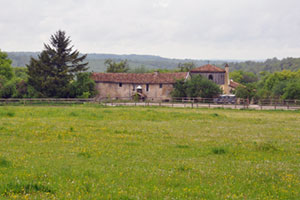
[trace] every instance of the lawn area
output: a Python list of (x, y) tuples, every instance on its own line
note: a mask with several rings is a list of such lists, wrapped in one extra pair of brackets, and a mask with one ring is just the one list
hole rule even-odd
[(75, 106), (0, 106), (0, 199), (143, 199), (300, 199), (300, 111), (261, 111), (206, 109), (161, 108), (107, 107), (88, 105), (79, 105)]

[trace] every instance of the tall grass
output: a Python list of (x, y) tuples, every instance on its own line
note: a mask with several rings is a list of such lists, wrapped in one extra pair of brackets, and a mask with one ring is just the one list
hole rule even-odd
[(299, 128), (300, 112), (283, 112), (212, 109), (154, 108), (108, 107), (89, 105), (51, 107), (41, 106), (0, 106), (0, 199), (300, 199), (299, 150), (300, 133)]

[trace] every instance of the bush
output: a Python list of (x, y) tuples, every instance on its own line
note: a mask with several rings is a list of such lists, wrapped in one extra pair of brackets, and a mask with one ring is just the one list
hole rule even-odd
[(91, 96), (90, 93), (91, 92), (82, 92), (84, 93), (80, 96), (77, 97), (80, 98), (84, 98), (82, 99), (86, 98), (89, 98)]
[(293, 80), (295, 81), (291, 81), (288, 83), (287, 84), (286, 88), (283, 89), (284, 93), (282, 97), (284, 99), (300, 99), (300, 80)]
[(174, 97), (197, 97), (208, 98), (212, 98), (218, 95), (222, 92), (221, 88), (215, 83), (211, 81), (206, 78), (199, 75), (197, 75), (186, 81), (182, 80), (178, 80), (174, 85), (174, 89), (172, 93), (173, 98)]
[(86, 72), (84, 73), (80, 73), (76, 75), (76, 79), (71, 85), (69, 97), (74, 98), (87, 98), (94, 97), (96, 94), (96, 90), (95, 86), (96, 86), (95, 82), (90, 77), (91, 74)]
[(223, 154), (227, 153), (225, 152), (227, 151), (223, 148), (217, 147), (219, 148), (213, 148), (212, 151), (213, 153), (218, 155)]
[(239, 98), (247, 99), (251, 99), (256, 96), (256, 89), (254, 85), (255, 84), (249, 84), (245, 85), (241, 85), (236, 88), (235, 93), (236, 97)]
[(0, 89), (0, 97), (3, 98), (10, 98), (14, 97), (14, 94), (15, 96), (17, 90), (16, 89), (16, 84), (15, 80), (11, 80), (9, 81), (8, 81), (5, 83), (4, 84)]

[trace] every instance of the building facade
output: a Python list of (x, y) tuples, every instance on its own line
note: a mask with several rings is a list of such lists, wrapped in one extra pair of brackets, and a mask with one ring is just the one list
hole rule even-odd
[(121, 99), (125, 100), (134, 98), (135, 95), (139, 95), (139, 96), (152, 101), (159, 100), (166, 100), (166, 101), (171, 99), (171, 93), (173, 89), (173, 85), (177, 80), (184, 79), (186, 80), (190, 77), (188, 72), (170, 73), (162, 73), (156, 72), (154, 73), (145, 73), (141, 74), (127, 73), (93, 73), (92, 78), (96, 83), (96, 88), (98, 92), (97, 98), (101, 100), (102, 99), (110, 98), (111, 99)]
[(227, 64), (224, 69), (220, 68), (213, 65), (206, 65), (193, 69), (189, 72), (165, 73), (153, 72), (155, 73), (143, 73), (139, 74), (131, 73), (93, 73), (92, 78), (96, 83), (96, 88), (98, 92), (98, 100), (110, 98), (108, 99), (119, 99), (126, 100), (133, 99), (138, 94), (139, 98), (146, 99), (153, 101), (158, 100), (166, 100), (166, 101), (171, 99), (171, 93), (173, 90), (173, 85), (176, 81), (182, 79), (186, 80), (196, 75), (200, 75), (205, 77), (219, 85), (222, 89), (224, 94), (230, 94), (239, 84), (229, 79), (229, 67)]
[(208, 64), (197, 68), (192, 69), (190, 72), (191, 76), (199, 75), (203, 76), (219, 85), (222, 89), (224, 94), (230, 94), (230, 90), (229, 85), (230, 87), (229, 74), (229, 68), (228, 64), (225, 65), (225, 69), (220, 68), (213, 65)]

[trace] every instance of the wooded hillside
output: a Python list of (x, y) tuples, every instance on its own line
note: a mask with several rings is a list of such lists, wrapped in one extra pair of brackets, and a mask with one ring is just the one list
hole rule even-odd
[[(250, 61), (228, 60), (204, 60), (182, 59), (176, 59), (164, 58), (159, 56), (145, 55), (127, 55), (105, 54), (88, 54), (87, 59), (89, 63), (89, 71), (99, 72), (103, 72), (107, 69), (104, 64), (106, 59), (111, 59), (117, 62), (124, 60), (128, 60), (129, 68), (138, 68), (143, 67), (147, 69), (173, 69), (177, 68), (179, 63), (193, 62), (197, 66), (205, 65), (209, 62), (218, 66), (223, 67), (225, 63), (229, 63), (231, 71), (238, 70), (253, 72), (257, 74), (262, 71), (272, 72), (286, 70), (296, 71), (300, 69), (300, 58), (287, 58), (280, 60), (276, 58), (268, 59), (264, 61)], [(13, 61), (12, 66), (24, 66), (29, 63), (30, 57), (36, 58), (39, 52), (8, 52), (8, 57)]]

